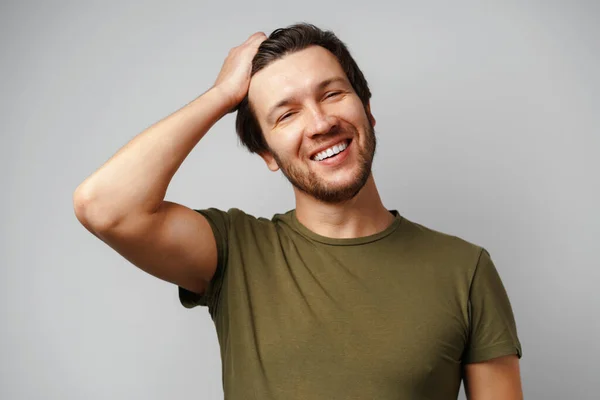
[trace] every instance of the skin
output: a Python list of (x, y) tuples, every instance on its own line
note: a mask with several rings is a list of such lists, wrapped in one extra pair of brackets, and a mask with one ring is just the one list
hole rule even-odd
[[(251, 78), (251, 62), (266, 34), (258, 32), (230, 51), (212, 88), (176, 112), (163, 119), (136, 136), (76, 188), (73, 197), (74, 212), (83, 226), (133, 264), (152, 275), (197, 293), (202, 293), (214, 275), (217, 262), (217, 249), (210, 225), (202, 215), (183, 205), (166, 201), (164, 197), (171, 179), (186, 157), (216, 122), (233, 109), (248, 94), (271, 151), (260, 155), (272, 171), (281, 169), (294, 184), (297, 216), (300, 222), (313, 231), (324, 236), (343, 238), (366, 236), (384, 230), (394, 219), (382, 203), (370, 170), (374, 151), (372, 127), (376, 124), (368, 103), (365, 107), (352, 89), (343, 84), (345, 76), (335, 58), (323, 48), (313, 47), (287, 56), (273, 63)], [(469, 400), (522, 399), (518, 360), (514, 355), (465, 366), (465, 382)], [(341, 166), (329, 167), (312, 162), (308, 157), (323, 142), (338, 136), (351, 137), (353, 145), (347, 149), (348, 157)], [(294, 115), (286, 123), (275, 123), (267, 116), (275, 104), (291, 96), (295, 99), (287, 107)], [(319, 88), (317, 84), (333, 77), (342, 78), (330, 87)], [(319, 187), (328, 189), (329, 194), (312, 196)], [(331, 97), (328, 92), (342, 92)]]
[[(326, 237), (349, 238), (371, 235), (385, 229), (394, 218), (383, 205), (371, 172), (371, 167), (375, 150), (374, 127), (376, 123), (369, 105), (364, 106), (350, 84), (335, 57), (324, 48), (313, 46), (279, 59), (254, 75), (250, 82), (248, 96), (270, 150), (260, 155), (271, 171), (281, 170), (293, 185), (296, 202), (296, 214), (299, 221), (314, 232)], [(523, 399), (518, 358), (512, 355), (464, 366), (464, 377), (467, 399), (472, 400), (519, 400)], [(330, 167), (311, 160), (310, 156), (325, 142), (333, 141), (343, 137), (351, 137), (354, 145), (348, 148), (348, 156), (341, 165)], [(319, 84), (332, 80), (326, 87)], [(285, 106), (276, 107), (286, 99)]]
[[(268, 145), (271, 151), (260, 154), (270, 170), (275, 171), (281, 170), (293, 184), (296, 202), (296, 215), (301, 223), (318, 234), (329, 237), (344, 238), (367, 236), (385, 229), (395, 218), (384, 206), (378, 193), (371, 171), (371, 166), (375, 149), (373, 126), (377, 123), (370, 110), (370, 105), (364, 106), (352, 87), (335, 57), (327, 50), (318, 46), (313, 46), (279, 59), (254, 75), (249, 86), (248, 96)], [(327, 166), (311, 159), (311, 155), (325, 143), (348, 137), (352, 139), (352, 144), (346, 150), (349, 154), (344, 162), (337, 166)], [(285, 106), (274, 108), (285, 99), (289, 100)], [(327, 86), (321, 86), (325, 81), (332, 81)]]
[(489, 360), (483, 362), (468, 364), (464, 366), (464, 375), (465, 391), (466, 395), (469, 400), (523, 400), (523, 395), (520, 374), (520, 364), (517, 355), (509, 355)]

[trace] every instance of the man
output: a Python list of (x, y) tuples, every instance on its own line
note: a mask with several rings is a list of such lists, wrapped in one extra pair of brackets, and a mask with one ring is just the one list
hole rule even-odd
[[(221, 352), (225, 399), (456, 399), (463, 378), (469, 399), (522, 399), (519, 366), (521, 349), (509, 300), (488, 251), (461, 239), (426, 228), (383, 206), (371, 170), (376, 144), (369, 89), (364, 76), (342, 42), (334, 34), (303, 23), (273, 32), (268, 39), (262, 32), (252, 35), (245, 43), (230, 52), (212, 88), (180, 110), (141, 133), (79, 186), (74, 195), (76, 215), (85, 227), (135, 265), (153, 275), (177, 285), (183, 306), (207, 306), (216, 326)], [(168, 184), (187, 155), (216, 121), (233, 109), (237, 109), (236, 129), (244, 146), (262, 157), (270, 170), (281, 171), (293, 185), (297, 208), (269, 219), (256, 218), (238, 209), (192, 209), (163, 200)]]

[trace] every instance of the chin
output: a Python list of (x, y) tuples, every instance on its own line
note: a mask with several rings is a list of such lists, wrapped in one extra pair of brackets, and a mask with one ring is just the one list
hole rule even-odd
[(298, 190), (319, 201), (332, 204), (339, 203), (350, 200), (356, 196), (365, 185), (371, 173), (371, 162), (372, 158), (362, 154), (358, 156), (352, 153), (350, 162), (338, 169), (328, 170), (299, 164), (294, 165), (283, 160), (274, 154), (280, 170), (292, 185)]
[(350, 200), (356, 196), (362, 189), (366, 183), (370, 174), (363, 174), (355, 173), (351, 178), (347, 179), (330, 182), (326, 180), (322, 180), (311, 187), (310, 189), (304, 190), (305, 192), (318, 200), (329, 203), (339, 203)]

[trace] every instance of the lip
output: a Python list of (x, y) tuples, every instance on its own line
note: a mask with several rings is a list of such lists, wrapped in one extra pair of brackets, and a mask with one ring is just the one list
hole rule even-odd
[(322, 146), (318, 149), (312, 152), (309, 158), (313, 161), (316, 161), (312, 158), (317, 154), (339, 143), (348, 141), (348, 147), (352, 141), (352, 138), (339, 138), (334, 141), (332, 141)]
[[(325, 159), (321, 161), (311, 160), (311, 161), (320, 165), (321, 166), (328, 166), (328, 167), (340, 165), (342, 163), (347, 159), (351, 151), (349, 151), (353, 145), (354, 140), (350, 140), (350, 142), (345, 150), (332, 157)], [(339, 143), (336, 142), (332, 144)]]

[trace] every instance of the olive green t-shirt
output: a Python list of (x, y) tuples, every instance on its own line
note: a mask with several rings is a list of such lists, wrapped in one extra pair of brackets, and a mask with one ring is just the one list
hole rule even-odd
[(348, 239), (327, 238), (312, 232), (298, 221), (293, 210), (270, 219), (254, 217), (234, 208), (226, 212), (211, 208), (198, 211), (208, 219), (215, 235), (218, 251), (217, 271), (203, 296), (179, 288), (179, 297), (184, 307), (207, 306), (215, 325), (221, 353), (224, 400), (333, 400), (368, 399), (387, 400), (412, 399), (445, 400), (457, 398), (461, 382), (463, 365), (510, 354), (522, 355), (510, 301), (488, 251), (459, 238), (432, 230), (407, 219), (393, 209), (395, 220), (386, 230), (370, 236)]

